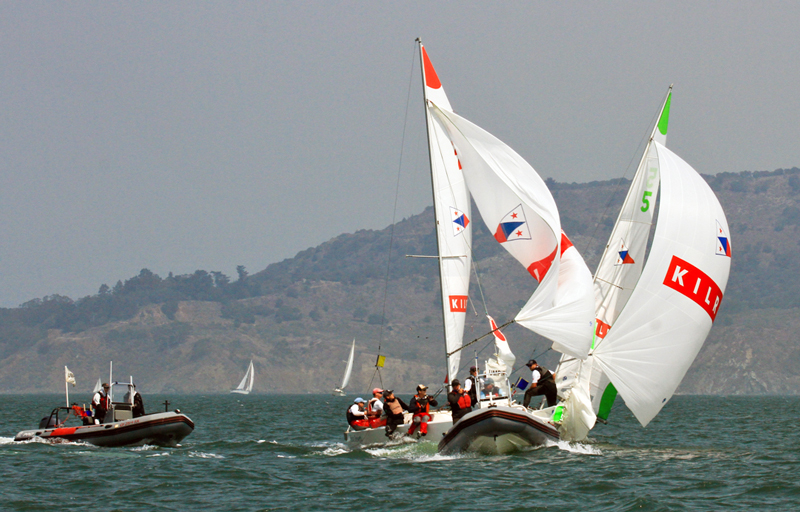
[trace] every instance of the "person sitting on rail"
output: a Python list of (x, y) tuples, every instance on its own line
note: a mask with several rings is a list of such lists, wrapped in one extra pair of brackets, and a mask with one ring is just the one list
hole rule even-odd
[(412, 436), (419, 425), (421, 436), (426, 436), (428, 431), (428, 423), (431, 419), (430, 406), (437, 407), (439, 403), (432, 397), (427, 395), (427, 386), (420, 384), (417, 387), (417, 394), (411, 400), (409, 406), (408, 411), (413, 413), (412, 422), (407, 433)]
[(367, 419), (367, 415), (365, 409), (365, 399), (359, 397), (354, 400), (353, 406), (348, 407), (346, 414), (348, 423), (354, 430), (363, 430), (370, 427)]
[(379, 388), (372, 389), (373, 397), (367, 404), (367, 408), (366, 410), (370, 428), (377, 428), (386, 425), (386, 417), (382, 418), (384, 406), (380, 399), (383, 397), (383, 390)]

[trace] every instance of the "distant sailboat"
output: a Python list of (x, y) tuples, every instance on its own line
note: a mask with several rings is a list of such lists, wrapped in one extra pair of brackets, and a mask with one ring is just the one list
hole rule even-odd
[(340, 387), (334, 389), (332, 393), (333, 396), (345, 396), (344, 388), (348, 385), (352, 371), (354, 358), (355, 338), (352, 343), (351, 349), (345, 371), (343, 379)]
[(99, 377), (92, 391), (93, 395), (102, 389), (102, 379), (100, 378)]
[(231, 390), (231, 393), (248, 394), (252, 391), (254, 380), (254, 368), (253, 361), (251, 360), (248, 367), (247, 371), (242, 380), (239, 384), (236, 389)]

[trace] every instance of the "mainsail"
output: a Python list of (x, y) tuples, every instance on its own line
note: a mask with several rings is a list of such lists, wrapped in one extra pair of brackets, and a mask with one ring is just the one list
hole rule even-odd
[[(440, 120), (434, 118), (426, 107), (426, 117), (436, 230), (442, 301), (445, 344), (447, 359), (448, 382), (455, 378), (460, 365), (460, 354), (458, 350), (462, 345), (463, 333), (468, 301), (469, 281), (472, 261), (471, 246), (472, 241), (471, 204), (457, 152)], [(425, 106), (431, 103), (448, 112), (452, 111), (449, 101), (424, 47), (420, 41), (420, 52)]]
[(518, 260), (540, 284), (515, 319), (516, 322), (552, 340), (554, 349), (581, 359), (587, 356), (591, 341), (591, 328), (594, 316), (591, 275), (582, 258), (561, 230), (559, 216), (554, 199), (544, 182), (530, 165), (512, 149), (494, 136), (467, 120), (430, 102), (429, 111), (444, 126), (458, 153), (468, 187), (486, 225), (501, 245)]
[(246, 394), (251, 392), (253, 388), (254, 380), (254, 367), (253, 362), (251, 359), (247, 370), (243, 378), (239, 384), (232, 392)]

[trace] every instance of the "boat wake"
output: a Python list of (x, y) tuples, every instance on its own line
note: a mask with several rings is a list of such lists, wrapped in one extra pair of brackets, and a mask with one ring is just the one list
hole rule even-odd
[(602, 456), (603, 452), (596, 447), (589, 444), (561, 441), (549, 442), (545, 447), (555, 446), (560, 450), (581, 455)]

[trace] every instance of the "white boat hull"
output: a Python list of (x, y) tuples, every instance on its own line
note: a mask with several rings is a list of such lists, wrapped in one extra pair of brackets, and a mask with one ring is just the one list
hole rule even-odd
[[(344, 439), (349, 448), (354, 449), (377, 445), (381, 445), (390, 441), (385, 434), (385, 428), (381, 427), (372, 429), (359, 430), (355, 430), (350, 427), (344, 434)], [(438, 442), (452, 426), (452, 416), (449, 410), (433, 411), (431, 420), (428, 424), (428, 431), (427, 435), (423, 437), (419, 435), (419, 428), (417, 428), (414, 437), (423, 440)], [(397, 439), (407, 435), (411, 423), (412, 413), (405, 413), (405, 424), (398, 426), (393, 435), (393, 439)]]
[(559, 441), (559, 433), (555, 425), (549, 421), (552, 413), (550, 409), (538, 411), (530, 411), (519, 405), (484, 408), (474, 411), (461, 418), (443, 437), (439, 443), (439, 452), (445, 454), (464, 452), (476, 452), (486, 454), (505, 454), (529, 447)]
[(246, 395), (250, 393), (251, 392), (247, 390), (233, 389), (235, 390), (231, 390), (230, 393), (238, 394), (242, 394)]
[(337, 388), (332, 391), (332, 396), (342, 396), (340, 397), (346, 396), (346, 393), (342, 390)]

